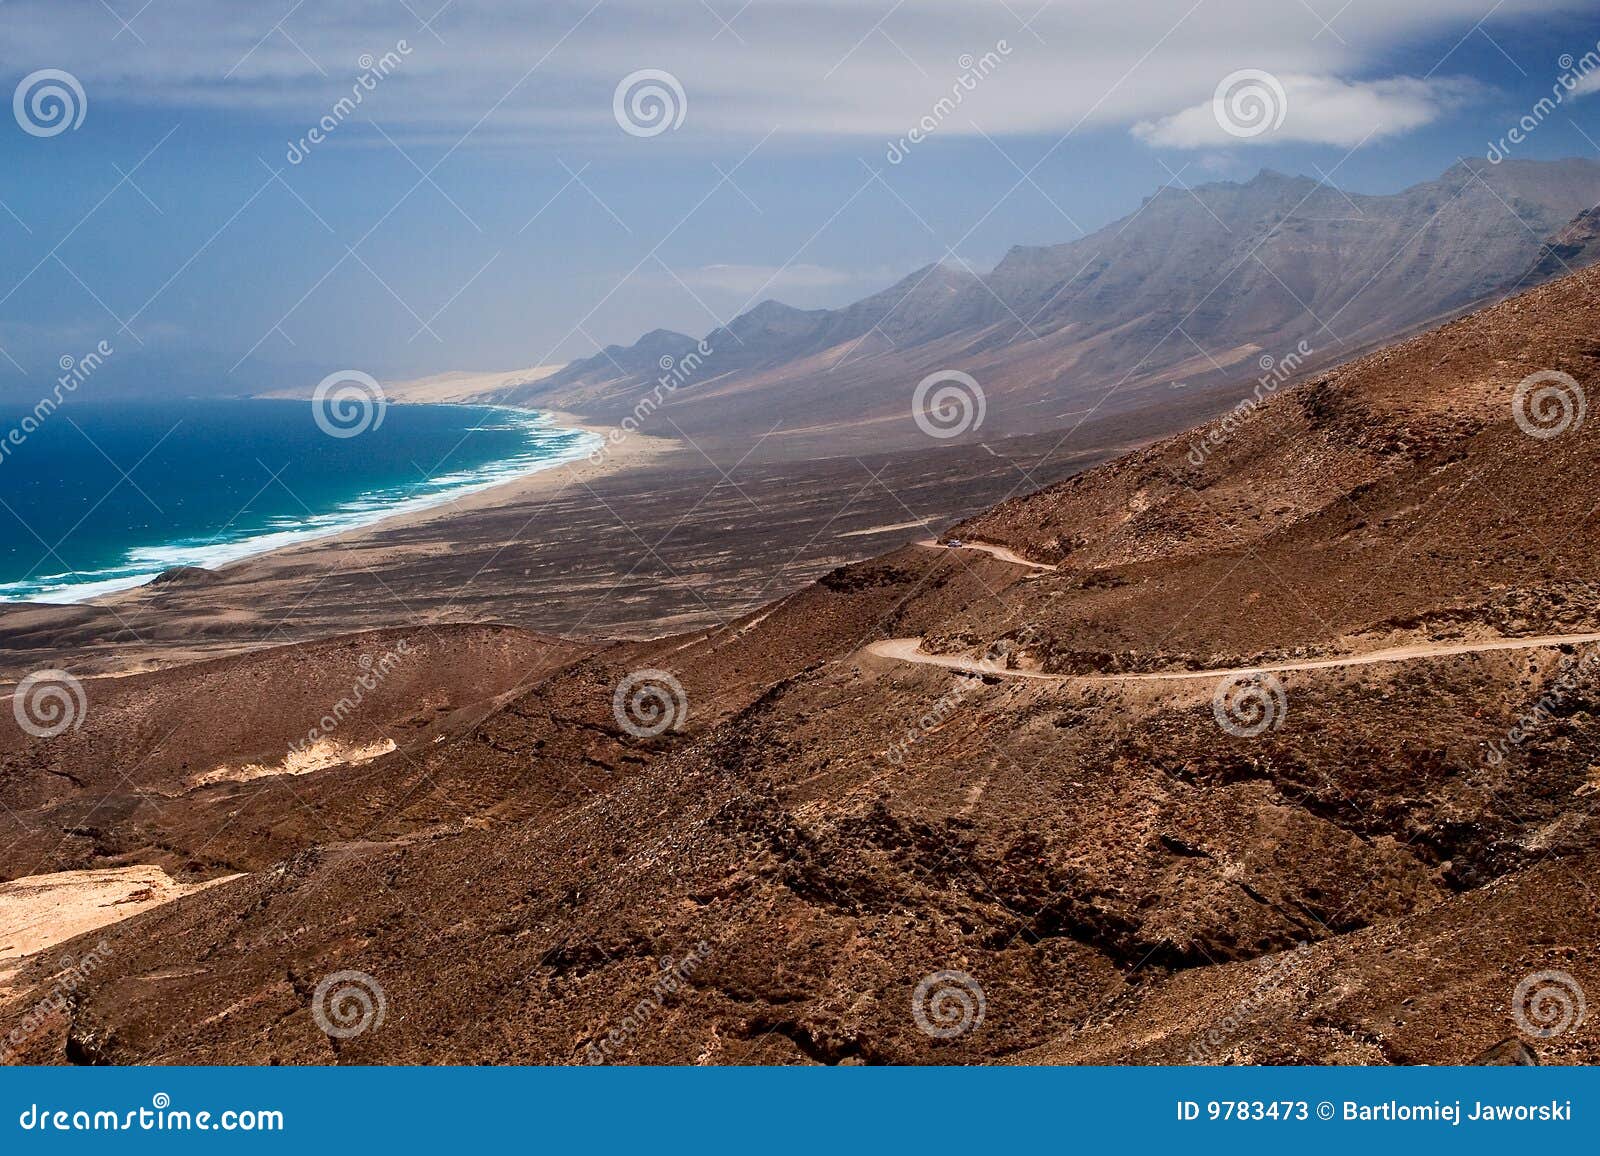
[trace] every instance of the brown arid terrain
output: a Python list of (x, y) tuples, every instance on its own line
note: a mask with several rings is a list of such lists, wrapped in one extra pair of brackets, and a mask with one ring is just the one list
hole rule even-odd
[[(726, 621), (651, 639), (566, 643), (514, 627), (424, 626), (294, 645), (147, 673), (85, 679), (77, 729), (40, 739), (0, 712), (0, 879), (158, 867), (178, 887), (221, 881), (24, 956), (0, 977), (0, 1035), (8, 1058), (33, 1063), (1462, 1063), (1531, 1055), (1544, 1064), (1600, 1061), (1600, 1036), (1584, 995), (1600, 996), (1600, 821), (1596, 458), (1600, 455), (1600, 270), (1574, 273), (1293, 386), (1239, 382), (1211, 422), (1002, 501), (946, 531), (971, 549), (933, 543), (915, 526), (878, 558), (839, 567)], [(404, 643), (403, 661), (333, 727), (322, 725), (356, 681)], [(290, 750), (318, 730), (319, 755)]]
[(717, 460), (674, 438), (634, 436), (597, 463), (582, 459), (424, 513), (245, 560), (216, 570), (174, 570), (151, 584), (92, 603), (0, 605), (0, 686), (42, 667), (69, 666), (79, 674), (129, 673), (403, 621), (429, 625), (492, 621), (544, 633), (585, 639), (651, 636), (722, 625), (839, 567), (923, 537), (949, 522), (1114, 457), (1231, 403), (1231, 393), (1186, 391), (1161, 411), (1088, 423), (1078, 429), (957, 446), (756, 465), (736, 455)]

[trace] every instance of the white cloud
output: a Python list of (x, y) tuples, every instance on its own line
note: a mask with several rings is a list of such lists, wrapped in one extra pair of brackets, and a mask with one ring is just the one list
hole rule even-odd
[(1595, 70), (1581, 77), (1575, 84), (1571, 90), (1571, 95), (1574, 99), (1600, 92), (1600, 70)]
[[(1328, 78), (1368, 76), (1398, 49), (1430, 40), (1448, 46), (1483, 16), (1484, 0), (1430, 0), (1426, 5), (1360, 0), (1343, 8), (1268, 0), (1054, 0), (1049, 5), (1002, 0), (928, 0), (892, 7), (849, 0), (768, 0), (752, 5), (691, 0), (483, 0), (445, 5), (429, 30), (416, 15), (441, 7), (366, 0), (289, 7), (242, 0), (164, 0), (139, 10), (128, 33), (100, 4), (12, 0), (0, 5), (0, 66), (17, 77), (44, 66), (71, 70), (89, 89), (90, 115), (110, 104), (247, 110), (298, 136), (352, 86), (363, 54), (381, 55), (405, 37), (414, 50), (360, 111), (404, 139), (527, 143), (581, 137), (648, 149), (672, 141), (723, 143), (727, 137), (850, 135), (897, 140), (952, 94), (968, 57), (981, 57), (1005, 39), (1012, 52), (939, 123), (940, 135), (1042, 133), (1144, 124), (1151, 137), (1189, 140), (1207, 131), (1196, 119), (1220, 77), (1246, 67), (1309, 80), (1304, 103), (1285, 126), (1303, 139), (1344, 141), (1340, 116), (1380, 121), (1391, 134), (1427, 122), (1440, 109), (1438, 83), (1404, 79), (1348, 83)], [(689, 104), (683, 128), (654, 141), (626, 139), (613, 121), (612, 94), (621, 77), (642, 68), (665, 68), (682, 82)], [(1572, 0), (1502, 0), (1495, 21), (1570, 8)], [(1338, 9), (1328, 30), (1309, 8)]]
[(1364, 141), (1397, 135), (1427, 125), (1473, 90), (1471, 82), (1456, 78), (1421, 79), (1406, 77), (1354, 82), (1324, 76), (1286, 75), (1250, 81), (1244, 88), (1234, 87), (1231, 94), (1219, 88), (1212, 98), (1159, 120), (1138, 122), (1133, 128), (1134, 135), (1152, 145), (1179, 148), (1204, 148), (1239, 143), (1307, 142), (1351, 147)]

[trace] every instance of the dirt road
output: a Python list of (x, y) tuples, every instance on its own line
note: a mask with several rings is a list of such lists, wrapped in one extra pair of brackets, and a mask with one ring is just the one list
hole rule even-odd
[(1348, 667), (1408, 661), (1425, 658), (1506, 650), (1522, 650), (1600, 642), (1600, 632), (1482, 640), (1453, 643), (1423, 643), (1344, 656), (1299, 660), (1242, 667), (1115, 675), (1064, 675), (1006, 669), (975, 659), (924, 653), (919, 638), (890, 639), (868, 645), (864, 652), (878, 657), (981, 674), (1048, 682), (1117, 682), (1217, 679), (1268, 673)]
[(1059, 567), (1029, 560), (1002, 546), (981, 542), (963, 540), (961, 547), (953, 547), (945, 545), (936, 539), (924, 539), (915, 544), (926, 548), (943, 550), (954, 549), (962, 549), (983, 552), (1003, 561), (1041, 571), (1055, 571)]

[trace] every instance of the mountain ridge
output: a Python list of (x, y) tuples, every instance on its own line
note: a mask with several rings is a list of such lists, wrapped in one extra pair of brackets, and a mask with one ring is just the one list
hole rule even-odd
[(765, 299), (702, 338), (657, 329), (631, 347), (612, 346), (516, 393), (509, 399), (617, 422), (661, 374), (661, 359), (701, 349), (693, 375), (677, 382), (661, 408), (691, 437), (745, 441), (779, 427), (765, 444), (778, 452), (839, 453), (864, 444), (915, 444), (923, 437), (909, 414), (912, 389), (926, 374), (953, 368), (973, 375), (987, 395), (988, 424), (970, 437), (1064, 427), (1085, 412), (1129, 409), (1158, 402), (1162, 387), (1222, 382), (1262, 355), (1281, 357), (1304, 339), (1315, 348), (1310, 368), (1340, 361), (1504, 292), (1531, 284), (1531, 272), (1554, 251), (1553, 270), (1564, 273), (1553, 237), (1600, 200), (1600, 162), (1560, 161), (1457, 162), (1437, 178), (1385, 195), (1350, 194), (1311, 178), (1263, 170), (1249, 181), (1162, 188), (1126, 216), (1086, 236), (1054, 245), (1014, 245), (986, 275), (941, 262), (922, 267), (883, 290), (838, 309), (801, 309)]

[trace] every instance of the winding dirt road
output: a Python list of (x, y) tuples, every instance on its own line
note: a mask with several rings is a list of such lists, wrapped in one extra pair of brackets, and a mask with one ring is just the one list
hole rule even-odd
[(1509, 650), (1522, 650), (1600, 642), (1600, 633), (1514, 637), (1452, 643), (1424, 643), (1345, 656), (1299, 660), (1233, 668), (1113, 675), (1066, 675), (1000, 668), (968, 657), (927, 654), (922, 650), (920, 638), (891, 639), (869, 644), (864, 651), (874, 656), (923, 665), (930, 665), (977, 674), (1039, 681), (1084, 683), (1216, 679), (1258, 674), (1381, 664), (1452, 655)]
[(916, 545), (930, 549), (947, 550), (957, 549), (978, 551), (988, 554), (1002, 561), (1040, 571), (1056, 571), (1058, 566), (1035, 562), (1022, 557), (1006, 547), (988, 543), (963, 540), (960, 547), (946, 546), (937, 539), (919, 540)]
[[(976, 659), (924, 653), (919, 638), (890, 639), (867, 645), (865, 653), (894, 660), (1001, 677), (1050, 682), (1123, 682), (1216, 679), (1268, 673), (1374, 665), (1461, 654), (1532, 649), (1600, 642), (1600, 632), (1592, 633), (1490, 639), (1455, 643), (1422, 643), (1345, 656), (1290, 661), (1242, 667), (1115, 675), (1064, 675), (1000, 668)], [(962, 549), (983, 552), (1002, 561), (1040, 571), (1055, 571), (1059, 567), (1028, 560), (1005, 547), (985, 542), (963, 540), (959, 547), (946, 545), (938, 539), (924, 539), (915, 545), (932, 549)]]

